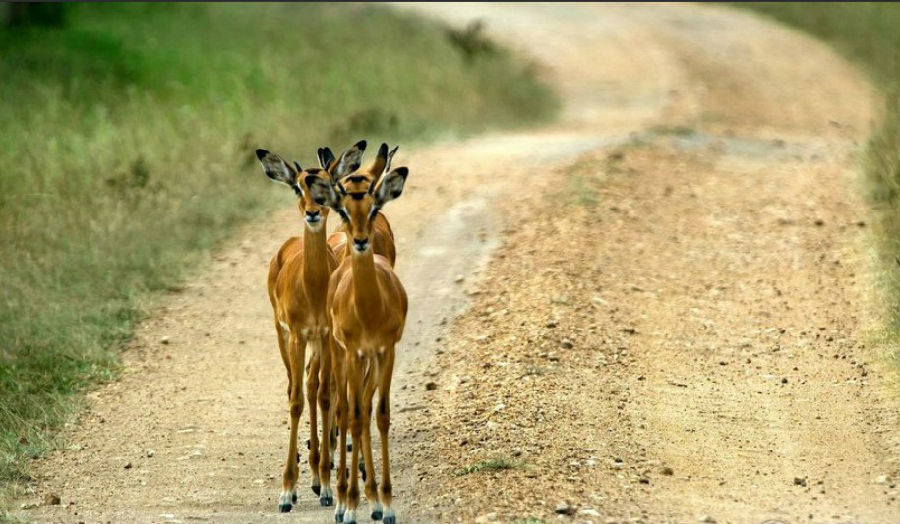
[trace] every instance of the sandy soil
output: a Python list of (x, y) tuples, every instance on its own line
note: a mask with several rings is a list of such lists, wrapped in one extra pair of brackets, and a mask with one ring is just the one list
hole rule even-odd
[[(898, 522), (897, 480), (900, 476), (897, 383), (864, 335), (875, 316), (866, 298), (865, 212), (854, 172), (854, 155), (871, 125), (873, 93), (860, 73), (806, 36), (724, 7), (680, 5), (438, 5), (406, 5), (459, 24), (481, 17), (492, 34), (535, 58), (566, 101), (562, 119), (555, 125), (522, 133), (491, 135), (399, 153), (394, 163), (412, 168), (407, 191), (387, 211), (398, 240), (398, 269), (411, 298), (408, 328), (398, 352), (392, 433), (395, 504), (400, 521), (759, 522)], [(219, 252), (208, 272), (166, 299), (127, 348), (123, 378), (90, 394), (89, 410), (65, 430), (68, 448), (33, 462), (36, 484), (23, 502), (22, 517), (41, 522), (331, 522), (331, 510), (320, 509), (311, 490), (290, 515), (277, 514), (279, 476), (287, 436), (284, 371), (277, 351), (264, 284), (268, 258), (300, 223), (287, 199), (284, 211), (249, 227)], [(489, 459), (501, 459), (511, 468), (464, 472)], [(61, 505), (44, 505), (48, 495), (60, 496)]]

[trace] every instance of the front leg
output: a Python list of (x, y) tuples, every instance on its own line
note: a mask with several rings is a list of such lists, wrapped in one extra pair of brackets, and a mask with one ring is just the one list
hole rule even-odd
[(349, 473), (347, 467), (347, 439), (349, 423), (349, 415), (347, 377), (343, 349), (338, 346), (336, 342), (332, 341), (332, 367), (335, 380), (334, 398), (336, 405), (336, 421), (339, 438), (337, 448), (339, 457), (336, 476), (337, 476), (337, 502), (335, 506), (334, 519), (336, 523), (342, 523), (348, 503), (348, 477)]
[(381, 440), (382, 464), (382, 481), (380, 487), (380, 495), (383, 506), (383, 524), (396, 524), (396, 516), (392, 506), (392, 490), (390, 473), (389, 444), (388, 436), (390, 424), (390, 393), (394, 353), (392, 348), (387, 353), (381, 369), (382, 373), (378, 390), (379, 400), (377, 409), (376, 418)]
[(330, 486), (331, 466), (332, 457), (330, 452), (332, 419), (331, 412), (331, 392), (332, 378), (331, 361), (330, 336), (324, 335), (321, 342), (320, 374), (317, 394), (319, 407), (321, 411), (322, 424), (321, 451), (319, 457), (319, 479), (321, 483), (321, 491), (319, 500), (321, 507), (327, 507), (333, 505), (333, 494)]
[[(361, 377), (356, 366), (351, 365), (348, 374), (348, 407), (350, 422), (350, 430), (355, 442), (359, 442), (361, 438), (362, 427), (361, 404), (361, 396), (362, 390)], [(347, 497), (347, 509), (344, 520), (346, 524), (356, 524), (356, 514), (359, 501), (359, 454), (361, 446), (357, 445), (352, 447), (350, 463), (349, 486)]]
[(367, 473), (364, 486), (366, 497), (372, 508), (371, 518), (374, 520), (381, 520), (383, 512), (378, 493), (374, 471), (374, 463), (371, 445), (371, 411), (374, 386), (371, 382), (372, 378), (370, 377), (365, 386), (365, 390), (361, 399), (362, 404), (361, 415), (361, 438), (360, 445)]
[(309, 407), (309, 440), (308, 461), (312, 475), (311, 488), (316, 495), (320, 495), (321, 489), (319, 474), (319, 463), (321, 459), (318, 438), (317, 418), (318, 408), (317, 397), (319, 393), (320, 383), (319, 379), (321, 354), (320, 338), (314, 334), (310, 340), (311, 352), (309, 364), (307, 370), (307, 387), (306, 394)]
[(299, 474), (299, 468), (297, 462), (297, 435), (300, 417), (303, 410), (302, 385), (301, 380), (305, 355), (306, 339), (292, 330), (289, 347), (289, 356), (292, 379), (289, 402), (290, 418), (290, 437), (287, 457), (283, 473), (283, 488), (279, 500), (279, 512), (290, 512), (296, 499), (296, 486)]

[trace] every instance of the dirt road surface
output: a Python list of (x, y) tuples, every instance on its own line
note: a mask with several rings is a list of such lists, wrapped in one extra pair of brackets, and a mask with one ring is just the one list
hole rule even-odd
[[(853, 160), (872, 123), (874, 94), (862, 75), (817, 41), (742, 12), (718, 6), (520, 5), (404, 5), (459, 25), (482, 18), (492, 36), (534, 58), (565, 101), (561, 119), (550, 127), (401, 149), (394, 163), (412, 168), (406, 192), (386, 210), (398, 239), (398, 270), (410, 295), (410, 318), (398, 352), (392, 433), (395, 504), (400, 522), (896, 522), (900, 519), (897, 379), (865, 336), (875, 317), (867, 297), (866, 217)], [(276, 512), (287, 435), (285, 383), (264, 286), (268, 258), (301, 224), (287, 196), (285, 210), (246, 229), (218, 252), (207, 272), (164, 300), (125, 351), (123, 378), (90, 394), (88, 410), (64, 431), (68, 448), (33, 462), (35, 483), (21, 516), (38, 522), (332, 522), (309, 489), (289, 515)], [(248, 183), (264, 183), (261, 173), (248, 172)], [(51, 493), (62, 498), (59, 505), (42, 504)], [(310, 481), (304, 461), (300, 483)]]

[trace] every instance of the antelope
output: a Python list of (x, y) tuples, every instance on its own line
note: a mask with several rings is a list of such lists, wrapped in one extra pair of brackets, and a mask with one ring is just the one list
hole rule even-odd
[[(372, 518), (388, 524), (395, 524), (396, 517), (391, 505), (392, 498), (389, 461), (388, 434), (390, 423), (390, 390), (396, 345), (403, 333), (408, 305), (407, 295), (388, 258), (374, 252), (375, 218), (383, 206), (401, 195), (408, 172), (407, 167), (400, 167), (385, 174), (375, 183), (354, 179), (353, 175), (344, 178), (332, 186), (319, 177), (307, 176), (306, 180), (314, 201), (321, 206), (329, 206), (343, 219), (348, 253), (330, 278), (328, 292), (327, 307), (332, 333), (332, 351), (333, 369), (336, 382), (337, 420), (340, 432), (337, 497), (335, 521), (355, 524), (359, 497), (358, 476), (360, 447), (368, 474), (365, 480), (365, 496), (373, 505)], [(376, 388), (378, 392), (377, 425), (381, 437), (382, 477), (380, 496), (375, 482), (370, 433), (372, 403)], [(348, 424), (354, 443), (350, 464), (349, 483), (344, 473), (346, 466), (346, 439)]]
[[(336, 168), (340, 165), (329, 147), (318, 148), (317, 154), (321, 167), (332, 175), (332, 184), (336, 183), (341, 176), (346, 176), (347, 182), (361, 186), (365, 184), (376, 184), (380, 176), (390, 171), (391, 161), (399, 146), (389, 150), (387, 143), (382, 143), (372, 164), (367, 167), (358, 170), (349, 175), (343, 172), (338, 173)], [(372, 245), (374, 253), (383, 256), (388, 259), (392, 267), (396, 264), (396, 253), (393, 233), (388, 220), (383, 213), (377, 212), (373, 224), (373, 241)], [(339, 264), (347, 254), (349, 249), (346, 239), (346, 224), (342, 224), (328, 239), (328, 243), (334, 252)], [(362, 480), (366, 479), (366, 472), (364, 464), (359, 464)], [(336, 425), (332, 425), (333, 431), (337, 429)], [(348, 446), (352, 448), (352, 443)], [(333, 417), (329, 420), (334, 421)]]
[[(297, 499), (298, 462), (297, 435), (299, 420), (303, 410), (302, 381), (307, 347), (310, 353), (306, 385), (310, 416), (310, 445), (308, 461), (312, 471), (312, 490), (319, 496), (321, 506), (330, 506), (334, 500), (329, 490), (321, 494), (320, 478), (324, 473), (330, 477), (329, 428), (331, 370), (330, 359), (329, 322), (326, 308), (329, 277), (337, 266), (337, 261), (326, 240), (325, 225), (329, 209), (312, 200), (309, 185), (314, 179), (330, 185), (332, 174), (317, 168), (303, 170), (297, 162), (293, 168), (279, 156), (264, 149), (257, 149), (256, 154), (268, 177), (293, 189), (298, 198), (298, 207), (305, 221), (303, 237), (290, 237), (270, 261), (267, 288), (275, 319), (275, 326), (280, 353), (287, 371), (290, 420), (290, 437), (279, 502), (280, 512), (289, 512)], [(360, 141), (343, 154), (333, 167), (336, 174), (346, 174), (357, 170), (366, 144)], [(323, 439), (319, 450), (316, 400), (322, 412)]]
[[(391, 161), (399, 146), (389, 149), (387, 144), (382, 143), (379, 149), (374, 162), (369, 166), (353, 173), (350, 182), (357, 183), (375, 184), (382, 175), (390, 171)], [(382, 255), (388, 259), (392, 267), (395, 265), (396, 255), (393, 232), (387, 219), (382, 213), (377, 212), (374, 222), (373, 250), (375, 254)], [(346, 225), (344, 224), (328, 238), (328, 242), (340, 263), (349, 251), (349, 247), (346, 241)], [(320, 165), (332, 174), (335, 182), (339, 177), (334, 172), (334, 167), (338, 165), (333, 154), (328, 147), (318, 149)]]

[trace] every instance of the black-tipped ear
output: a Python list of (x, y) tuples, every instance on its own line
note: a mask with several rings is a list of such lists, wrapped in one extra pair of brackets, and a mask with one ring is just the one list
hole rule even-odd
[(294, 160), (296, 161), (293, 161), (294, 165), (295, 168), (298, 173), (303, 171), (303, 170), (298, 161)]
[(334, 165), (331, 174), (334, 179), (338, 180), (358, 170), (361, 164), (362, 155), (366, 147), (366, 142), (361, 140), (344, 152)]
[(376, 180), (383, 172), (388, 161), (388, 146), (386, 143), (382, 143), (378, 150), (372, 165), (369, 169), (370, 173), (375, 176)]
[(392, 175), (399, 176), (405, 181), (408, 175), (409, 171), (407, 167), (403, 166), (396, 168), (395, 170), (391, 172)]
[(274, 181), (285, 184), (293, 188), (296, 184), (296, 178), (297, 172), (284, 161), (281, 157), (276, 154), (263, 149), (257, 149), (256, 153), (267, 177)]
[(321, 168), (328, 171), (335, 159), (333, 152), (328, 147), (318, 148), (318, 156)]
[(388, 202), (399, 197), (402, 193), (408, 173), (408, 168), (404, 167), (400, 167), (382, 176), (375, 193), (376, 205), (381, 207)]

